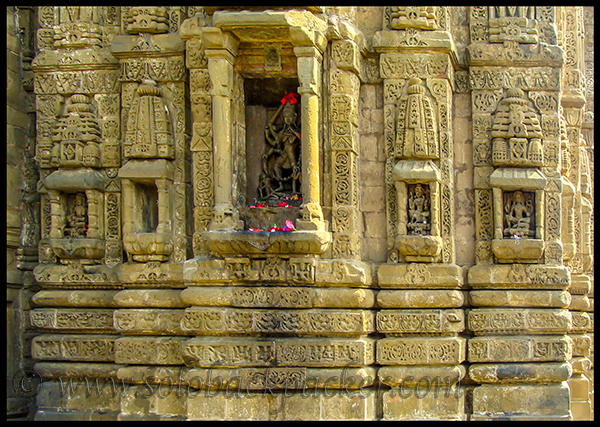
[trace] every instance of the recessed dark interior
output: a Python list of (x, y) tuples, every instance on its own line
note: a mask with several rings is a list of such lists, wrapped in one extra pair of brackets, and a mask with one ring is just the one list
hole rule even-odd
[[(265, 127), (281, 105), (282, 98), (289, 93), (297, 93), (298, 87), (298, 81), (294, 78), (276, 78), (250, 79), (246, 78), (244, 83), (246, 110), (246, 202), (251, 205), (255, 203), (261, 170), (261, 157), (265, 150)], [(300, 113), (300, 108), (297, 104), (297, 112)]]

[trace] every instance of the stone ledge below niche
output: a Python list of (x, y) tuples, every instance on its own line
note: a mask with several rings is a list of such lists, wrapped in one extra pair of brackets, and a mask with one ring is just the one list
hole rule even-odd
[(438, 236), (424, 235), (398, 235), (395, 240), (395, 246), (405, 258), (406, 262), (435, 262), (439, 257), (442, 247), (442, 238)]
[(103, 259), (105, 252), (105, 242), (103, 239), (89, 238), (51, 238), (49, 241), (51, 247), (58, 258), (63, 259)]
[(237, 255), (248, 256), (283, 255), (321, 255), (326, 251), (331, 241), (331, 233), (319, 230), (282, 232), (252, 231), (215, 230), (202, 233), (202, 238), (205, 242), (209, 251), (222, 256), (233, 256)]
[(542, 256), (544, 249), (544, 241), (540, 239), (494, 239), (492, 242), (492, 251), (496, 257), (499, 263), (538, 263)]

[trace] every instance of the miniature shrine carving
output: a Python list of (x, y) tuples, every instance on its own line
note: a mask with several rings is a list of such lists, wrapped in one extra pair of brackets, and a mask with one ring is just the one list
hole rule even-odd
[(512, 88), (507, 91), (507, 97), (501, 101), (500, 105), (495, 114), (491, 132), (493, 147), (492, 159), (495, 166), (511, 166), (515, 165), (524, 166), (543, 166), (542, 132), (538, 115), (529, 104), (522, 89)]
[(396, 156), (403, 158), (435, 158), (439, 157), (438, 131), (434, 112), (431, 99), (425, 95), (425, 88), (420, 78), (415, 77), (409, 80), (408, 85), (407, 96), (400, 99), (398, 106), (398, 111), (396, 133)]

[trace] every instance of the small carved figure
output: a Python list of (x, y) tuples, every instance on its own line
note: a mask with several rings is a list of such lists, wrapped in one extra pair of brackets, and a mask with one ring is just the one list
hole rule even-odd
[(508, 197), (505, 206), (505, 223), (506, 227), (504, 231), (505, 236), (511, 237), (515, 236), (520, 237), (532, 237), (534, 232), (530, 230), (530, 226), (533, 210), (531, 203), (526, 203), (524, 194), (520, 191), (515, 191), (512, 195)]
[[(296, 98), (288, 95), (282, 100), (282, 104), (266, 126), (265, 131), (265, 136), (267, 143), (265, 152), (262, 156), (262, 169), (258, 191), (260, 200), (288, 197), (299, 194), (301, 181), (300, 134), (297, 123), (298, 117), (294, 104), (297, 102)], [(283, 122), (282, 127), (276, 127), (275, 122), (281, 114)]]
[(87, 208), (86, 197), (84, 193), (76, 193), (76, 194), (69, 196), (67, 222), (64, 234), (67, 236), (74, 238), (78, 238), (85, 237), (87, 232)]
[(431, 224), (429, 220), (430, 214), (430, 202), (429, 198), (421, 184), (417, 184), (410, 192), (408, 203), (409, 207), (408, 211), (409, 217), (409, 221), (407, 225), (410, 234), (415, 234), (419, 235), (428, 234), (431, 228)]

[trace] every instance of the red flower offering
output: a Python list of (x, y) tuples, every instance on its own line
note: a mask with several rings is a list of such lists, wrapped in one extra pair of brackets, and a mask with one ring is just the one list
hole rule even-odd
[(296, 104), (298, 101), (297, 97), (299, 96), (295, 93), (288, 93), (290, 94), (286, 94), (281, 100), (281, 103), (284, 104), (289, 101), (291, 105), (292, 104)]

